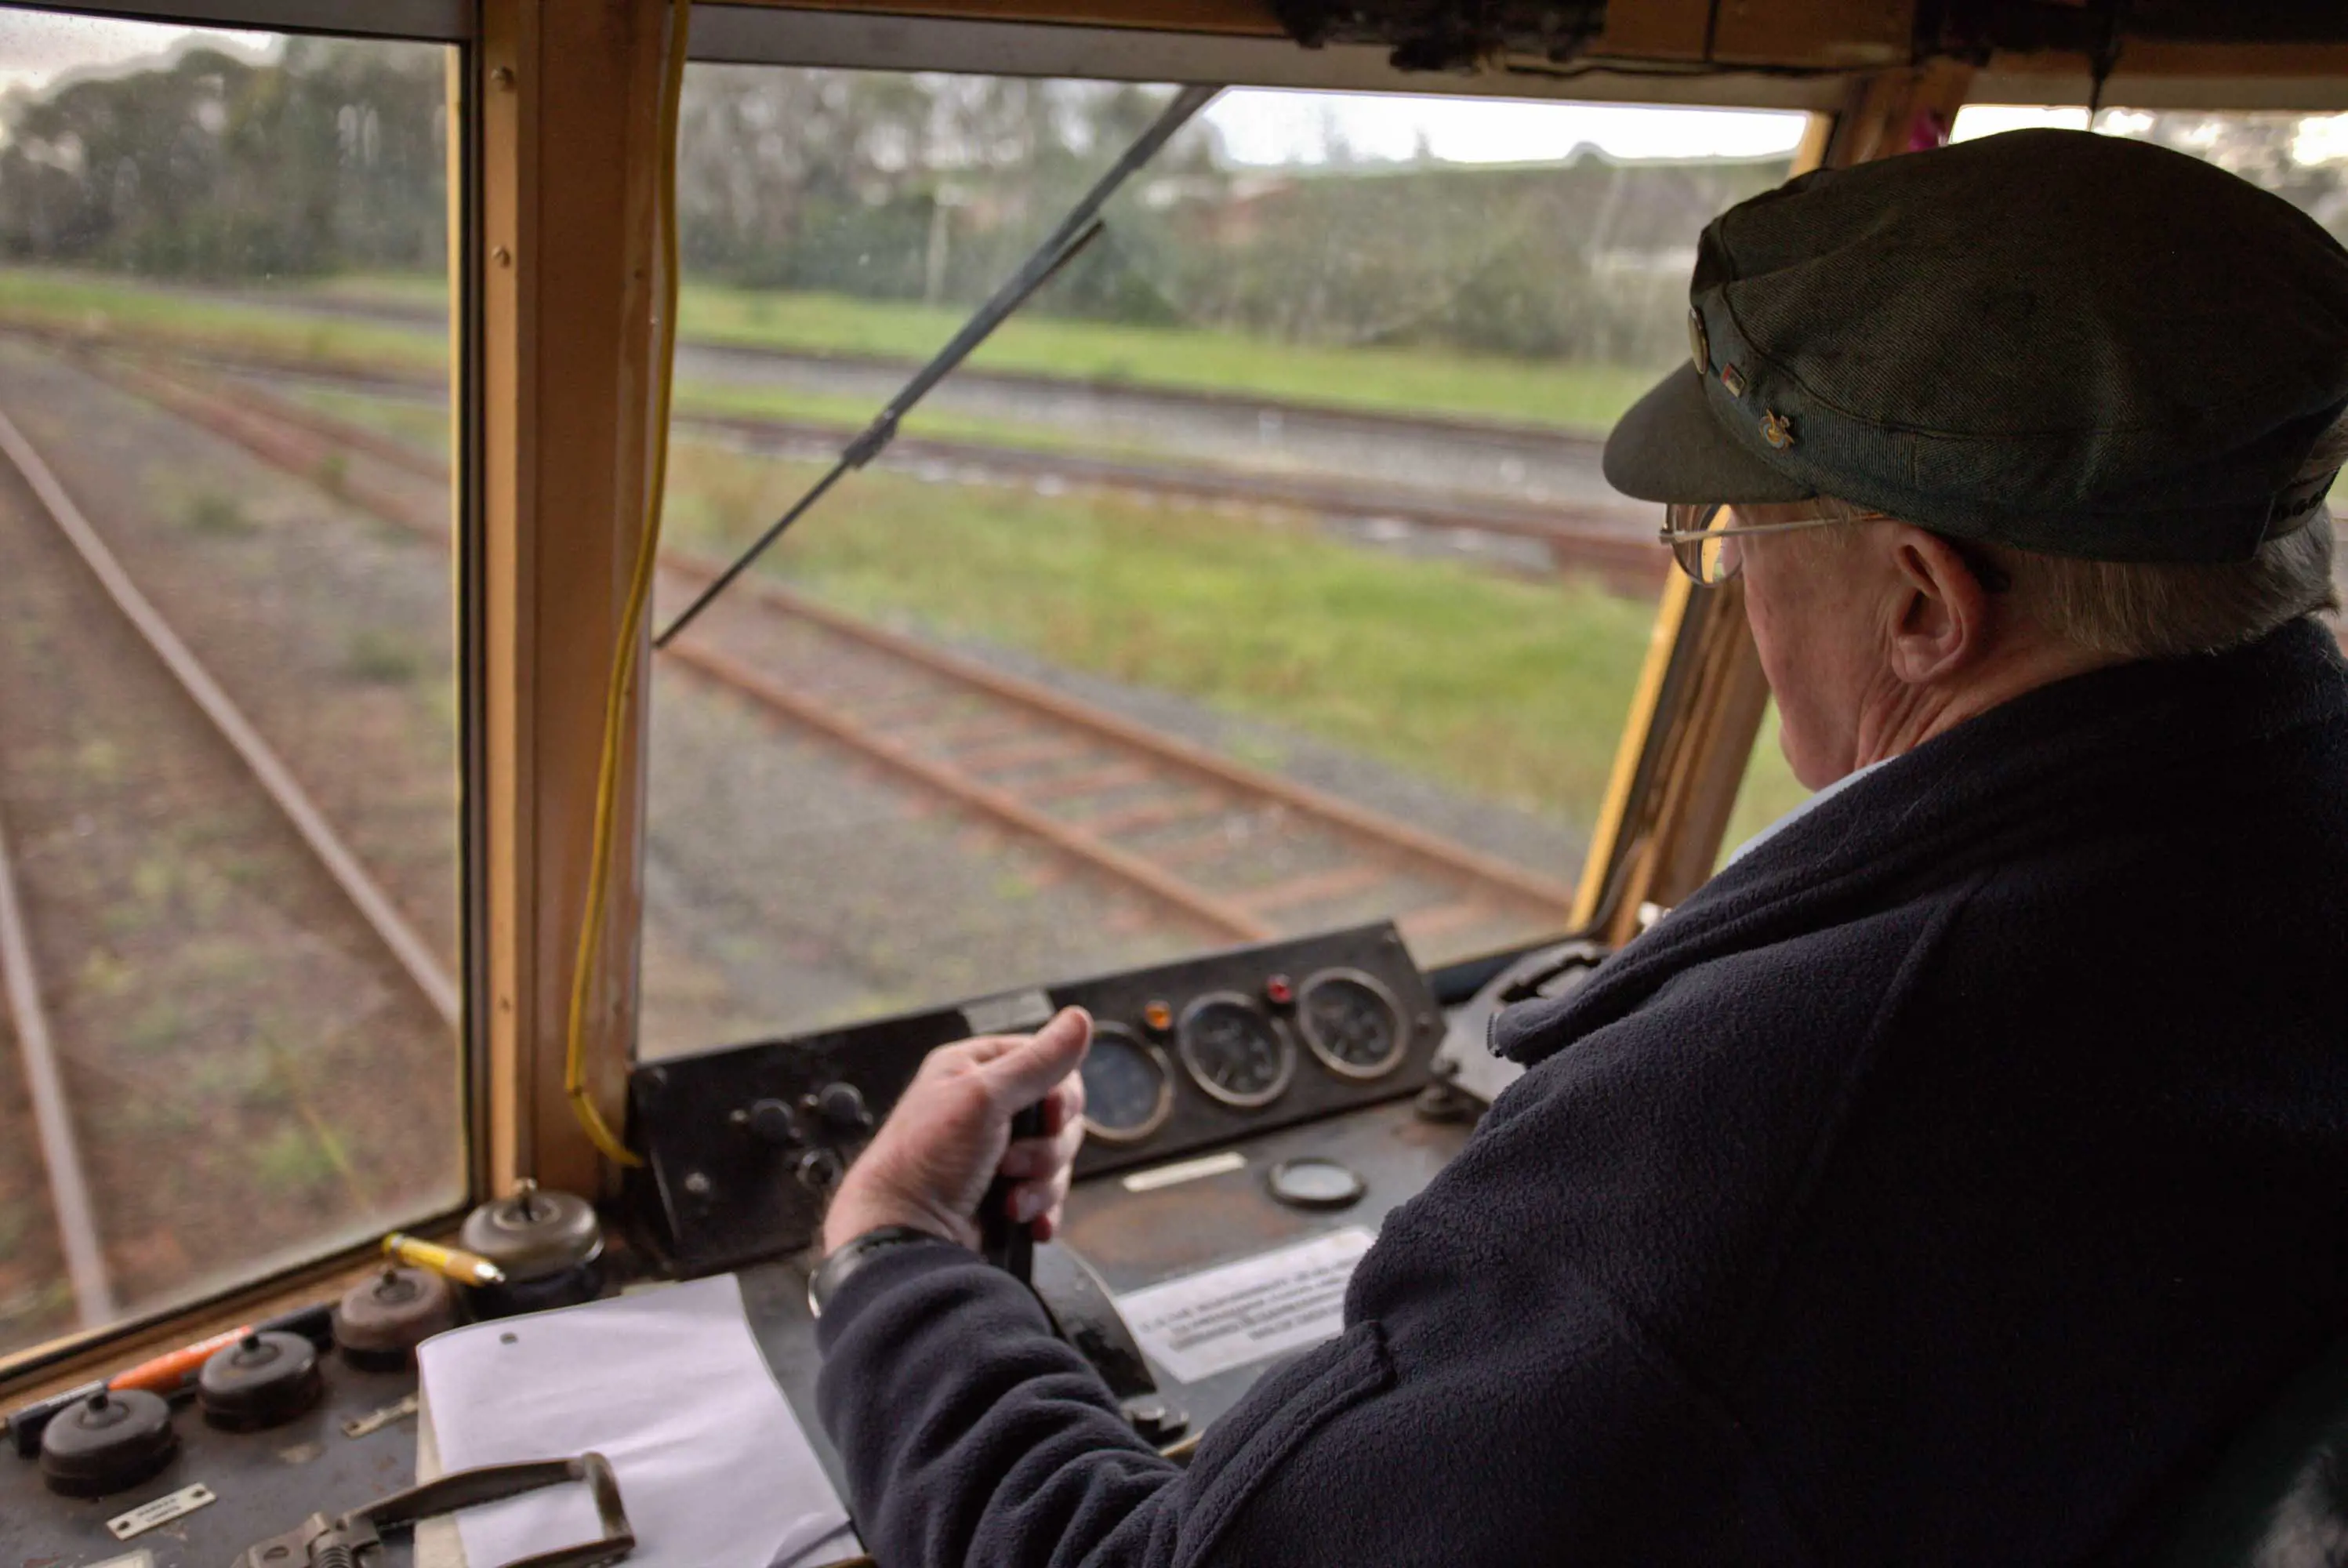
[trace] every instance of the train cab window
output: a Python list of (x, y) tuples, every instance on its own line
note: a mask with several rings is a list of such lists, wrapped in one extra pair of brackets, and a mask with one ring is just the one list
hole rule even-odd
[(458, 736), (448, 463), (448, 50), (439, 46), (66, 17), (6, 8), (0, 19), (0, 941), (7, 1040), (0, 1082), (0, 1355), (163, 1311), (455, 1208), (468, 1189), (460, 1096)]
[[(1612, 494), (1598, 473), (1598, 438), (1626, 404), (1688, 351), (1681, 321), (1693, 237), (1713, 213), (1785, 178), (1802, 115), (1230, 89), (1210, 103), (1108, 201), (1101, 230), (918, 411), (879, 460), (846, 478), (658, 661), (652, 724), (642, 1049), (649, 1057), (1389, 917), (1425, 967), (1524, 944), (1563, 929), (1666, 573), (1649, 509)], [(688, 71), (678, 152), (684, 273), (660, 623), (831, 466), (843, 447), (1164, 109), (1174, 89), (1079, 81), (697, 64)]]
[[(2157, 110), (2115, 107), (2096, 111), (2091, 124), (2098, 134), (2146, 140), (2204, 159), (2290, 201), (2348, 243), (2348, 114), (2267, 111)], [(1809, 793), (1792, 775), (1779, 748), (1774, 704), (1764, 717), (1720, 851), (1723, 864), (1751, 839), (1805, 799)], [(2025, 128), (2087, 129), (2092, 121), (2086, 107), (1981, 103), (1964, 105), (1953, 119), (1950, 139), (1958, 141)], [(2344, 597), (2348, 597), (2348, 552), (2341, 552), (2333, 566)]]

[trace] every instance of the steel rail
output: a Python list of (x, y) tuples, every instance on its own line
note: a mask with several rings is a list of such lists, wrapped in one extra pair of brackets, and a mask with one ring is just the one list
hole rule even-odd
[(1004, 825), (1025, 832), (1062, 853), (1131, 884), (1221, 936), (1241, 942), (1267, 941), (1277, 930), (1233, 901), (1225, 900), (1092, 834), (1038, 811), (1005, 789), (988, 785), (869, 728), (833, 707), (785, 687), (740, 661), (695, 643), (679, 642), (664, 654), (799, 725), (815, 730)]
[[(1050, 483), (1175, 500), (1271, 507), (1343, 520), (1393, 520), (1432, 531), (1457, 531), (1546, 545), (1553, 571), (1588, 573), (1625, 593), (1651, 594), (1665, 569), (1647, 521), (1632, 521), (1633, 509), (1583, 502), (1531, 502), (1497, 496), (1446, 495), (1313, 475), (1260, 472), (1212, 464), (1117, 458), (941, 437), (901, 435), (875, 465), (892, 471), (938, 466), (997, 483)], [(788, 418), (681, 412), (673, 417), (679, 429), (726, 437), (799, 460), (828, 461), (844, 432), (838, 427)], [(439, 382), (391, 374), (326, 370), (280, 356), (222, 354), (192, 356), (213, 367), (376, 391), (439, 390)], [(0, 329), (60, 347), (82, 350), (111, 341), (136, 346), (133, 335), (94, 340), (74, 335), (0, 325)], [(405, 457), (370, 449), (385, 462), (413, 470), (417, 455), (411, 448)]]
[(46, 1167), (67, 1277), (81, 1326), (89, 1328), (112, 1321), (118, 1313), (86, 1173), (67, 1100), (4, 830), (0, 828), (0, 964), (40, 1151)]
[(0, 452), (15, 467), (113, 603), (231, 747), (436, 1012), (452, 1029), (461, 1022), (461, 993), (455, 980), (329, 824), (288, 768), (142, 593), (36, 449), (4, 411), (0, 413)]
[[(751, 579), (743, 591), (762, 606), (1065, 727), (1073, 728), (1233, 794), (1284, 806), (1321, 827), (1364, 844), (1375, 859), (1419, 866), (1545, 917), (1563, 917), (1574, 892), (1567, 884), (1409, 825), (1323, 789), (1231, 761), (1208, 749), (1055, 691), (828, 608), (763, 580)], [(1238, 896), (1222, 898), (1089, 830), (1051, 819), (1009, 793), (891, 740), (829, 705), (785, 690), (731, 657), (712, 654), (686, 660), (705, 677), (737, 686), (757, 701), (993, 818), (1241, 940), (1262, 940), (1275, 931)], [(270, 421), (361, 450), (384, 438), (314, 410), (278, 407), (283, 401), (251, 390), (202, 389), (151, 375), (127, 385), (291, 473), (315, 480), (316, 454), (288, 444), (265, 428)], [(344, 495), (400, 527), (443, 537), (446, 526), (394, 497), (354, 483)], [(662, 555), (664, 571), (707, 583), (717, 565), (671, 548)], [(406, 470), (446, 483), (446, 466), (413, 453), (400, 460)], [(682, 657), (689, 645), (680, 641), (665, 652)]]
[[(911, 465), (932, 464), (1024, 480), (1050, 480), (1080, 487), (1176, 499), (1264, 506), (1345, 519), (1391, 519), (1429, 531), (1459, 531), (1528, 541), (1547, 546), (1555, 570), (1590, 570), (1616, 586), (1651, 593), (1668, 566), (1653, 541), (1652, 518), (1632, 524), (1630, 510), (1575, 503), (1539, 504), (1497, 498), (1441, 497), (1314, 476), (1253, 472), (1210, 465), (1145, 461), (945, 438), (901, 437), (893, 454)], [(678, 415), (679, 426), (783, 449), (796, 459), (795, 442), (812, 448), (834, 433), (810, 422), (747, 416)]]
[[(891, 453), (915, 465), (936, 464), (1013, 482), (1043, 480), (1183, 500), (1257, 505), (1334, 517), (1393, 519), (1426, 530), (1478, 532), (1545, 544), (1558, 570), (1586, 569), (1620, 586), (1653, 590), (1669, 563), (1653, 542), (1652, 518), (1628, 530), (1624, 510), (1575, 504), (1537, 505), (1498, 499), (1437, 499), (1311, 476), (1252, 473), (1208, 466), (1162, 463), (902, 435)], [(405, 472), (446, 482), (446, 466), (408, 444), (281, 398), (271, 418), (359, 451)], [(725, 415), (678, 415), (680, 428), (731, 437), (789, 458), (828, 459), (838, 430), (808, 421)], [(217, 397), (160, 370), (144, 369), (130, 374), (160, 378), (193, 396)]]
[[(955, 372), (956, 382), (973, 392), (991, 387), (1140, 397), (1166, 405), (1211, 409), (1241, 408), (1291, 421), (1371, 437), (1432, 432), (1487, 443), (1551, 448), (1561, 445), (1581, 448), (1595, 457), (1604, 442), (1604, 433), (1491, 416), (1397, 411), (1266, 393), (1240, 393), (1180, 384), (987, 366), (966, 366)], [(680, 337), (679, 350), (705, 357), (733, 359), (747, 363), (852, 370), (901, 377), (923, 363), (903, 356), (836, 348), (796, 348), (687, 335)], [(446, 307), (241, 294), (235, 290), (201, 291), (213, 298), (242, 306), (263, 303), (271, 308), (335, 320), (384, 322), (446, 329)], [(94, 337), (75, 328), (43, 328), (59, 336)], [(23, 318), (0, 316), (0, 327), (35, 326)], [(427, 384), (445, 387), (445, 377), (435, 377)]]
[[(1564, 883), (1441, 838), (1310, 785), (1235, 763), (1208, 749), (1061, 694), (1044, 685), (1010, 676), (815, 603), (776, 583), (756, 580), (747, 590), (753, 598), (786, 614), (1042, 716), (1144, 753), (1164, 764), (1241, 793), (1272, 799), (1395, 853), (1454, 876), (1495, 885), (1550, 913), (1570, 907), (1574, 891)], [(673, 550), (664, 555), (664, 566), (687, 574), (712, 571), (710, 564)]]

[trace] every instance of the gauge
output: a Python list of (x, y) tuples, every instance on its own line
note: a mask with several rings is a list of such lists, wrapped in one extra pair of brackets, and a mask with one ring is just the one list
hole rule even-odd
[(1243, 1108), (1262, 1106), (1278, 1097), (1287, 1085), (1294, 1067), (1295, 1048), (1275, 1023), (1247, 998), (1235, 993), (1214, 993), (1195, 999), (1183, 1010), (1177, 1032), (1177, 1042), (1183, 1062), (1201, 1089), (1224, 1103)]
[(1269, 1190), (1277, 1200), (1292, 1207), (1313, 1210), (1344, 1208), (1361, 1199), (1367, 1188), (1360, 1175), (1339, 1161), (1321, 1157), (1308, 1156), (1279, 1162), (1268, 1174)]
[(1389, 991), (1371, 975), (1351, 969), (1324, 971), (1308, 979), (1298, 996), (1297, 1015), (1300, 1030), (1316, 1057), (1334, 1073), (1354, 1079), (1375, 1078), (1393, 1070), (1403, 1060), (1407, 1038), (1401, 1010)]
[(1110, 1143), (1136, 1143), (1158, 1130), (1170, 1114), (1173, 1103), (1173, 1076), (1164, 1051), (1142, 1042), (1128, 1028), (1110, 1023), (1095, 1026), (1093, 1040), (1080, 1069), (1086, 1102), (1084, 1118), (1087, 1135)]

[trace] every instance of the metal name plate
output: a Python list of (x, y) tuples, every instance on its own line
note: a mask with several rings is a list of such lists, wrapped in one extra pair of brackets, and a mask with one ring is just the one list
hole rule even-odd
[(128, 1540), (179, 1519), (215, 1501), (215, 1496), (208, 1487), (197, 1482), (149, 1502), (108, 1521), (108, 1529), (118, 1540)]

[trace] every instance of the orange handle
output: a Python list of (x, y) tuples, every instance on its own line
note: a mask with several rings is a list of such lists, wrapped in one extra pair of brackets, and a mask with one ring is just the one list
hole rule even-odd
[(205, 1361), (221, 1349), (234, 1344), (253, 1330), (251, 1325), (232, 1329), (140, 1363), (108, 1379), (111, 1389), (141, 1389), (168, 1397), (194, 1378)]

